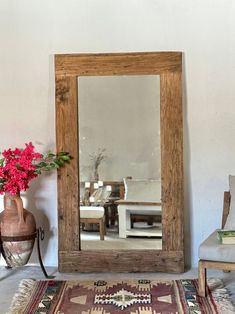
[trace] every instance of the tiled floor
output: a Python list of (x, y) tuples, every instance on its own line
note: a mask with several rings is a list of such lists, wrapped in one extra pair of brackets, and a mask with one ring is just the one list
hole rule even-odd
[[(43, 275), (41, 271), (40, 267), (34, 266), (26, 266), (21, 268), (17, 268), (10, 270), (5, 269), (2, 265), (0, 268), (0, 314), (6, 314), (11, 302), (13, 296), (17, 290), (19, 282), (23, 279), (33, 278), (36, 279), (44, 279)], [(74, 280), (107, 279), (121, 279), (119, 278), (128, 279), (138, 278), (155, 279), (170, 279), (197, 278), (197, 269), (192, 269), (182, 274), (151, 273), (72, 273), (66, 274), (58, 273), (56, 268), (47, 268), (48, 274), (57, 276), (55, 279), (65, 280), (67, 279)], [(224, 273), (220, 271), (209, 271), (208, 274), (209, 277), (215, 277), (222, 278), (224, 281), (226, 286), (231, 290), (235, 290), (235, 273)]]

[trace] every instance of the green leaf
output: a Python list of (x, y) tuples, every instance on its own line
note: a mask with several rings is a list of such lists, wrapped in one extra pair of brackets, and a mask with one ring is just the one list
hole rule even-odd
[(46, 167), (47, 165), (47, 163), (43, 161), (39, 163), (38, 162), (37, 167)]
[(64, 161), (60, 159), (57, 159), (53, 161), (60, 167), (64, 165)]
[(60, 168), (60, 166), (58, 164), (54, 163), (54, 167), (56, 168)]
[(64, 152), (62, 151), (58, 153), (57, 156), (69, 155), (69, 153), (68, 152)]
[(3, 166), (5, 159), (6, 158), (1, 158), (0, 161), (0, 165)]
[(72, 158), (68, 155), (63, 155), (65, 156), (61, 156), (61, 160), (62, 159), (66, 161), (70, 160)]
[(49, 158), (53, 157), (57, 156), (56, 155), (50, 152), (49, 151), (47, 155)]

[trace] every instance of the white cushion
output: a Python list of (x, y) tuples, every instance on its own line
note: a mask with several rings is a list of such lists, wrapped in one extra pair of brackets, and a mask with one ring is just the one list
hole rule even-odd
[(234, 229), (235, 231), (235, 176), (231, 175), (229, 175), (229, 186), (231, 197), (230, 205), (229, 214), (227, 218), (226, 225), (225, 223), (224, 229)]
[(161, 181), (159, 180), (144, 180), (146, 179), (140, 180), (128, 179), (124, 179), (125, 191), (125, 200), (139, 201), (160, 202), (161, 200)]
[(235, 245), (231, 244), (221, 244), (217, 237), (217, 230), (216, 230), (200, 245), (199, 250), (199, 258), (205, 260), (215, 261), (226, 262), (235, 262)]
[(104, 208), (100, 206), (81, 206), (80, 209), (80, 218), (102, 218), (104, 215)]

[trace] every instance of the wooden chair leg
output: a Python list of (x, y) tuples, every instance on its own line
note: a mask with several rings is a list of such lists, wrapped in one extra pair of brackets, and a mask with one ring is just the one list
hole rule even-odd
[(100, 236), (100, 240), (104, 240), (105, 228), (104, 220), (102, 217), (99, 221), (99, 226)]
[(102, 219), (103, 223), (104, 233), (105, 236), (106, 234), (106, 229), (107, 231), (106, 226), (106, 219), (105, 215)]
[(207, 278), (206, 273), (206, 269), (204, 265), (203, 261), (200, 260), (198, 266), (198, 276), (199, 292), (199, 296), (204, 297), (206, 297), (207, 292), (206, 289), (206, 284)]
[(105, 215), (105, 217), (106, 227), (109, 228), (109, 207), (106, 203), (106, 205), (104, 205)]

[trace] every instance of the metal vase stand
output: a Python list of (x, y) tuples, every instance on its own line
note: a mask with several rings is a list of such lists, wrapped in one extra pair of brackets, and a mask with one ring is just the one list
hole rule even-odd
[[(40, 241), (43, 241), (44, 239), (44, 232), (43, 228), (40, 227), (35, 230), (37, 231), (30, 235), (20, 236), (4, 236), (0, 235), (0, 251), (2, 254), (5, 260), (6, 260), (4, 253), (4, 251), (2, 245), (2, 241), (11, 242), (15, 242), (31, 240), (36, 238), (37, 246), (37, 251), (39, 263), (42, 271), (44, 275), (47, 279), (52, 279), (56, 277), (54, 276), (48, 275), (43, 264), (43, 262), (41, 256), (40, 245)], [(6, 267), (7, 269), (11, 269), (14, 267), (7, 265)]]

